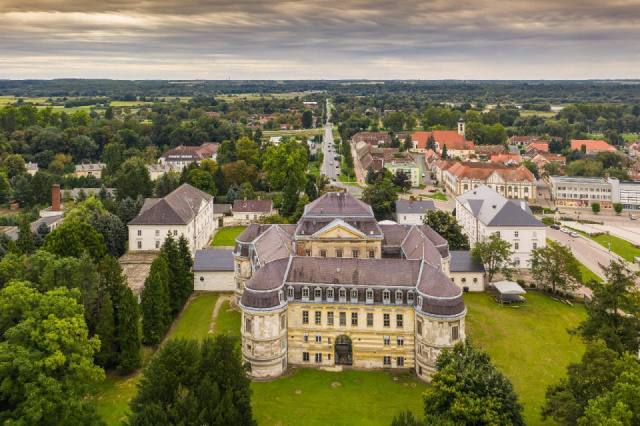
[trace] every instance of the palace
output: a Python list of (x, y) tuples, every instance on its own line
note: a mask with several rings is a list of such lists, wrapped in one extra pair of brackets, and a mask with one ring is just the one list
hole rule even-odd
[(447, 241), (426, 225), (378, 224), (370, 206), (348, 194), (335, 192), (326, 194), (306, 206), (299, 223), (289, 225), (251, 225), (238, 237), (234, 251), (236, 291), (236, 300), (242, 312), (242, 353), (244, 361), (250, 363), (253, 378), (276, 378), (291, 365), (329, 368), (343, 365), (366, 369), (410, 369), (424, 380), (429, 380), (439, 353), (465, 337), (466, 308), (462, 299), (463, 290), (484, 290), (484, 269), (471, 263), (469, 252), (449, 252)]

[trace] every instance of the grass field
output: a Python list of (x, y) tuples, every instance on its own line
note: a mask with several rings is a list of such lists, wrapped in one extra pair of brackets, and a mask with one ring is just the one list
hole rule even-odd
[(550, 118), (556, 116), (558, 112), (556, 111), (546, 111), (524, 110), (520, 110), (520, 116), (525, 117), (532, 116), (536, 115), (540, 117)]
[(246, 227), (242, 226), (236, 226), (232, 227), (227, 227), (219, 229), (216, 233), (213, 241), (211, 245), (214, 246), (235, 246), (237, 236), (243, 232)]
[(240, 338), (241, 313), (237, 310), (233, 310), (229, 301), (225, 301), (221, 304), (215, 324), (214, 334), (226, 334)]
[(174, 331), (171, 337), (197, 338), (200, 339), (208, 336), (208, 332), (211, 324), (212, 316), (219, 294), (205, 294), (197, 296), (192, 300), (183, 314)]
[(93, 406), (97, 412), (108, 425), (121, 425), (129, 413), (129, 400), (134, 397), (137, 392), (136, 386), (142, 375), (135, 373), (129, 376), (123, 376), (115, 375), (107, 377), (105, 381), (97, 385), (95, 391), (95, 396), (90, 400), (89, 404)]
[(324, 133), (324, 128), (317, 128), (313, 129), (309, 129), (289, 130), (263, 130), (263, 137), (280, 136), (298, 136), (302, 135), (311, 136), (320, 135)]
[(313, 175), (315, 176), (319, 176), (320, 175), (320, 171), (316, 163), (315, 162), (311, 162), (310, 164), (309, 162), (308, 172)]
[(597, 275), (596, 274), (581, 263), (580, 263), (579, 267), (581, 271), (582, 275), (582, 282), (585, 283), (590, 282), (588, 281), (594, 280), (598, 282), (602, 282), (604, 280)]
[(420, 194), (420, 196), (428, 198), (433, 199), (444, 201), (447, 201), (447, 199), (445, 195), (443, 193), (437, 192), (438, 193), (430, 194)]
[[(329, 372), (310, 369), (294, 370), (292, 377), (267, 382), (252, 382), (253, 395), (252, 400), (254, 416), (260, 425), (389, 425), (396, 414), (402, 410), (411, 409), (419, 418), (423, 415), (421, 395), (427, 386), (418, 381), (412, 374), (395, 375), (385, 372), (361, 371), (351, 370), (340, 372)], [(336, 381), (340, 385), (333, 385)]]
[(576, 232), (577, 232), (590, 239), (596, 242), (605, 248), (609, 249), (609, 243), (611, 251), (628, 261), (633, 262), (635, 256), (640, 256), (640, 249), (637, 248), (630, 242), (612, 235), (601, 235), (594, 237), (589, 236), (589, 234), (579, 230), (572, 228), (569, 226), (564, 226)]
[(586, 316), (584, 308), (579, 305), (570, 307), (538, 293), (530, 292), (526, 296), (529, 306), (517, 308), (501, 307), (486, 293), (465, 294), (464, 299), (468, 309), (466, 320), (466, 334), (487, 351), (498, 366), (512, 381), (525, 407), (524, 415), (527, 424), (540, 424), (540, 408), (544, 402), (544, 397), (547, 386), (557, 382), (566, 375), (566, 367), (570, 362), (578, 362), (584, 351), (584, 346), (579, 338), (569, 336), (567, 329), (577, 326)]

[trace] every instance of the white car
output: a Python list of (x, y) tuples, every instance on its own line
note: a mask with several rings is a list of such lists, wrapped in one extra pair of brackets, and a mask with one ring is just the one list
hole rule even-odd
[(561, 232), (565, 233), (569, 233), (572, 231), (569, 231), (569, 230), (565, 228), (561, 228)]
[(330, 166), (331, 165), (335, 164), (332, 162), (334, 161), (330, 162)]
[(569, 235), (573, 237), (577, 237), (580, 235), (576, 232), (570, 232), (570, 234)]

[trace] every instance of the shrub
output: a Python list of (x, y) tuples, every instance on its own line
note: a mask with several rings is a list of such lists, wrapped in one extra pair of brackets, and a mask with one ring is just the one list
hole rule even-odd
[(521, 285), (519, 286), (523, 286), (525, 285), (525, 281), (522, 279), (518, 279), (517, 282), (517, 284)]
[(566, 221), (574, 221), (574, 219), (570, 217), (566, 217), (565, 216), (561, 217), (561, 220)]

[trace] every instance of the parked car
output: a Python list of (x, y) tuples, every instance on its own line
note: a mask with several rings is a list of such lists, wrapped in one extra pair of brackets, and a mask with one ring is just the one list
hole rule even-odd
[(569, 231), (569, 230), (565, 228), (561, 228), (561, 232), (565, 233), (569, 233), (572, 231)]
[(427, 191), (431, 193), (435, 193), (438, 192), (434, 189), (431, 189)]
[(637, 220), (637, 219), (636, 215), (632, 214), (629, 215), (629, 216), (631, 220)]
[(569, 236), (570, 235), (572, 237), (577, 237), (580, 235), (576, 232), (570, 232)]
[(550, 228), (558, 230), (560, 230), (560, 225), (556, 224), (552, 224), (551, 223)]

